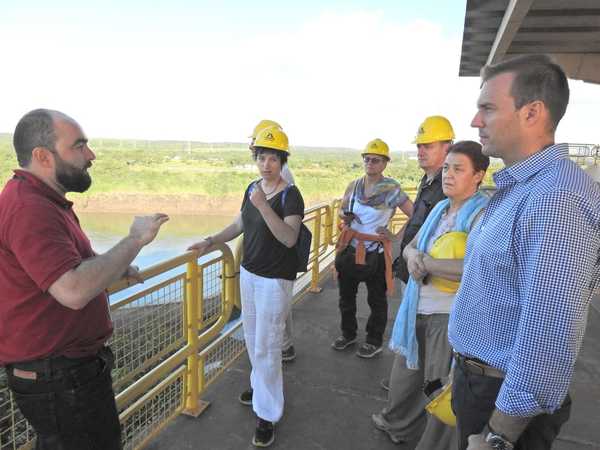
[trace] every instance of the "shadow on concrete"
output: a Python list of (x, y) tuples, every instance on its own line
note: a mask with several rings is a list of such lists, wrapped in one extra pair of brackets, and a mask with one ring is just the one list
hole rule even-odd
[[(339, 315), (337, 305), (337, 289), (334, 282), (329, 278), (320, 294), (309, 294), (294, 307), (294, 335), (297, 360), (284, 364), (285, 414), (276, 427), (276, 441), (270, 448), (292, 450), (359, 450), (414, 449), (415, 443), (394, 445), (386, 435), (373, 427), (370, 416), (384, 407), (387, 393), (379, 387), (380, 380), (389, 376), (394, 355), (386, 348), (383, 353), (371, 360), (357, 358), (351, 348), (344, 352), (334, 351), (329, 344), (339, 335)], [(210, 387), (204, 398), (212, 404), (199, 418), (180, 416), (146, 447), (151, 450), (166, 449), (178, 450), (189, 449), (223, 450), (254, 449), (251, 443), (255, 425), (255, 418), (251, 408), (238, 403), (238, 395), (249, 386), (249, 363), (245, 354), (217, 381)], [(597, 298), (589, 316), (588, 328), (571, 389), (573, 400), (572, 416), (553, 448), (561, 450), (587, 450), (600, 448), (600, 331), (600, 302)], [(359, 326), (363, 340), (368, 310), (366, 303), (366, 291), (362, 285), (359, 291)], [(389, 336), (399, 301), (398, 297), (390, 299), (389, 318), (386, 340)]]

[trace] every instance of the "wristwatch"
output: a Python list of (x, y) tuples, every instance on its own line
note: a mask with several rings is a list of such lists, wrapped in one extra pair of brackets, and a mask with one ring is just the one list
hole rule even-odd
[(493, 449), (498, 450), (514, 450), (514, 444), (505, 438), (505, 437), (490, 430), (489, 424), (484, 431), (488, 431), (485, 438), (485, 442), (489, 444)]
[(203, 239), (208, 242), (211, 247), (214, 243), (214, 241), (212, 237), (212, 236), (208, 236)]

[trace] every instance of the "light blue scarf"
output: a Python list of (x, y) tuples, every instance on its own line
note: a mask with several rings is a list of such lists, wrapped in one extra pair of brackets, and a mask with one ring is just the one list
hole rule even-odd
[[(396, 317), (391, 339), (389, 343), (389, 348), (396, 353), (404, 355), (409, 369), (418, 369), (418, 343), (416, 337), (416, 318), (421, 286), (410, 275), (401, 305)], [(462, 205), (458, 212), (455, 226), (453, 231), (469, 232), (472, 223), (477, 215), (486, 205), (488, 201), (488, 197), (478, 191)], [(426, 252), (428, 242), (432, 234), (436, 229), (442, 215), (449, 205), (449, 200), (445, 199), (439, 202), (432, 210), (419, 231), (419, 237), (417, 243), (417, 249), (422, 252)]]

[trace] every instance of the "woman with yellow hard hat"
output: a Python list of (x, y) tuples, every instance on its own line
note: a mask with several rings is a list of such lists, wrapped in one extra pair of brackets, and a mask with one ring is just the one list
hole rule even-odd
[(246, 190), (240, 212), (234, 222), (220, 232), (188, 247), (203, 254), (210, 250), (213, 244), (227, 242), (244, 233), (243, 252), (240, 270), (240, 290), (242, 306), (242, 317), (245, 341), (252, 368), (250, 379), (250, 389), (240, 394), (240, 402), (252, 406), (257, 418), (257, 425), (252, 442), (254, 446), (263, 447), (271, 445), (274, 440), (274, 424), (283, 416), (282, 340), (285, 320), (291, 307), (293, 285), (297, 272), (297, 255), (295, 247), (304, 214), (304, 202), (301, 194), (296, 186), (288, 184), (281, 176), (281, 168), (287, 161), (289, 150), (288, 138), (280, 128), (272, 127), (259, 131), (253, 146), (253, 154), (261, 179), (250, 184)]
[[(258, 134), (262, 131), (267, 128), (276, 128), (283, 131), (283, 127), (277, 122), (272, 120), (267, 119), (263, 119), (257, 124), (253, 130), (252, 134), (249, 136), (251, 140), (249, 144), (249, 148), (253, 154), (254, 152), (254, 147), (256, 138)], [(290, 184), (295, 184), (295, 180), (292, 172), (287, 162), (282, 166), (281, 175), (284, 180)], [(286, 348), (284, 345), (284, 349)]]
[[(282, 349), (282, 362), (288, 362), (293, 360), (297, 357), (293, 343), (293, 321), (292, 308), (290, 310), (286, 320), (284, 329)], [(254, 148), (256, 139), (259, 133), (268, 128), (274, 128), (283, 131), (282, 127), (278, 122), (267, 119), (263, 119), (255, 126), (252, 133), (249, 137), (250, 139), (249, 148), (253, 156), (255, 152)], [(289, 184), (295, 184), (295, 178), (286, 160), (286, 162), (282, 165), (281, 174), (282, 179)]]
[(396, 354), (390, 377), (388, 403), (381, 412), (372, 416), (375, 427), (386, 432), (392, 441), (396, 443), (417, 440), (422, 431), (417, 448), (421, 450), (439, 449), (439, 450), (456, 448), (455, 430), (424, 411), (429, 400), (424, 394), (422, 389), (424, 382), (448, 377), (452, 359), (452, 350), (448, 341), (447, 332), (449, 315), (462, 274), (467, 236), (488, 201), (487, 197), (478, 190), (489, 165), (489, 158), (481, 153), (481, 144), (471, 141), (462, 141), (450, 146), (442, 170), (442, 187), (447, 199), (441, 201), (434, 207), (416, 236), (403, 251), (410, 277), (395, 322), (389, 346)]
[[(382, 351), (383, 336), (387, 323), (387, 300), (386, 291), (391, 290), (393, 282), (391, 252), (391, 245), (378, 239), (376, 230), (380, 227), (386, 227), (397, 206), (410, 217), (412, 213), (412, 203), (397, 181), (382, 175), (390, 159), (388, 145), (379, 138), (369, 142), (362, 154), (364, 165), (365, 175), (349, 184), (343, 197), (340, 214), (345, 226), (338, 240), (338, 252), (335, 263), (338, 279), (341, 335), (332, 344), (333, 349), (343, 351), (357, 340), (357, 288), (362, 281), (367, 286), (367, 301), (371, 311), (366, 328), (366, 340), (358, 348), (356, 355), (362, 358), (372, 358)], [(361, 253), (365, 255), (365, 265), (359, 261)]]

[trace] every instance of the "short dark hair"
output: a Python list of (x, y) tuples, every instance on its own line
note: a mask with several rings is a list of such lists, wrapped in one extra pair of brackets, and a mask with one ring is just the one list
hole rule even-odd
[(253, 156), (253, 160), (257, 160), (258, 156), (262, 154), (272, 154), (277, 156), (282, 166), (287, 163), (288, 157), (289, 154), (287, 152), (276, 150), (270, 148), (257, 146), (259, 147), (254, 147)]
[(482, 83), (502, 73), (513, 72), (515, 76), (511, 88), (511, 94), (514, 98), (515, 106), (518, 110), (527, 104), (537, 100), (542, 101), (549, 110), (551, 118), (551, 129), (555, 130), (565, 113), (569, 100), (569, 88), (567, 78), (562, 68), (548, 55), (535, 54), (533, 55), (525, 55), (506, 60), (497, 64), (484, 66), (481, 71), (481, 77)]
[(13, 142), (19, 166), (22, 167), (28, 167), (31, 161), (33, 149), (37, 147), (45, 147), (51, 150), (55, 150), (56, 136), (54, 126), (54, 111), (43, 109), (36, 109), (25, 114), (18, 123), (15, 129), (13, 137)]
[(486, 171), (490, 163), (490, 158), (482, 153), (482, 145), (474, 141), (464, 140), (466, 141), (460, 141), (450, 146), (448, 150), (448, 154), (453, 153), (463, 154), (469, 158), (476, 172), (481, 171)]

